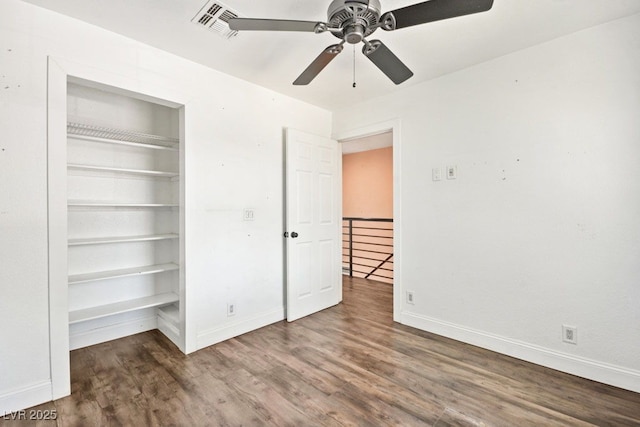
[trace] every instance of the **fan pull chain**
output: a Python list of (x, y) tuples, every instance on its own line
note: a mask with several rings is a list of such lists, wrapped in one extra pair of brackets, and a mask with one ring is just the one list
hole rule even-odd
[(355, 43), (353, 46), (353, 88), (356, 88), (356, 58)]

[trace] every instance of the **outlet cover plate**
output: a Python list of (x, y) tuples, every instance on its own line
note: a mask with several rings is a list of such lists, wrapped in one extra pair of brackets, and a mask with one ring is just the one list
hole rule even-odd
[(577, 327), (566, 325), (562, 325), (562, 338), (563, 342), (569, 343), (572, 344), (577, 345)]
[(406, 300), (408, 304), (414, 305), (415, 303), (414, 297), (414, 293), (411, 291), (407, 291), (406, 296)]
[(227, 304), (227, 315), (228, 317), (233, 316), (236, 314), (236, 307), (235, 303), (231, 303)]

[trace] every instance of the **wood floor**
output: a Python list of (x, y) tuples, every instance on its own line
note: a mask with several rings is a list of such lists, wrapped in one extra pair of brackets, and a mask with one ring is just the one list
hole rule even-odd
[(533, 426), (640, 425), (640, 394), (630, 392), (571, 376), (393, 323), (391, 313), (391, 286), (362, 279), (345, 280), (344, 303), (293, 323), (280, 322), (185, 356), (157, 331), (145, 333), (71, 352), (72, 396), (34, 408), (58, 411), (56, 422), (40, 422), (36, 425), (82, 426), (103, 425), (151, 426), (160, 425), (195, 426), (344, 426), (419, 426)]

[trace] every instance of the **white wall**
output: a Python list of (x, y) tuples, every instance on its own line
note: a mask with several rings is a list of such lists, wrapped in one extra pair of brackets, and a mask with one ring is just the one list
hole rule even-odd
[[(0, 4), (0, 264), (0, 343), (0, 412), (22, 408), (51, 399), (49, 344), (47, 233), (47, 55), (62, 64), (74, 64), (88, 75), (94, 74), (144, 92), (150, 89), (175, 95), (186, 104), (185, 130), (186, 236), (187, 309), (192, 318), (187, 347), (189, 351), (283, 318), (282, 218), (283, 214), (283, 127), (292, 127), (327, 137), (332, 126), (329, 112), (274, 93), (103, 30), (16, 0), (3, 0)], [(242, 210), (245, 206), (255, 209), (255, 222), (242, 222)], [(230, 300), (236, 304), (237, 314), (231, 318), (226, 317), (226, 305)]]
[[(334, 136), (377, 122), (399, 118), (402, 130), (400, 155), (403, 273), (396, 297), (403, 298), (401, 322), (593, 379), (640, 391), (640, 176), (640, 14), (580, 32), (470, 68), (334, 114)], [(458, 179), (432, 182), (431, 170), (457, 164)], [(561, 342), (561, 324), (578, 327), (578, 345)], [(415, 306), (404, 303), (405, 291), (414, 291)]]

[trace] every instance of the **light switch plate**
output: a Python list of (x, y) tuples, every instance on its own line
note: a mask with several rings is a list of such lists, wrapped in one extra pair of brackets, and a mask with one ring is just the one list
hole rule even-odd
[(457, 178), (457, 166), (453, 165), (451, 165), (446, 168), (447, 179), (451, 180)]
[(246, 221), (253, 221), (255, 218), (255, 210), (251, 208), (245, 208), (243, 211), (243, 220)]
[(438, 181), (442, 180), (442, 172), (441, 168), (433, 168), (432, 171), (432, 180), (434, 181)]

